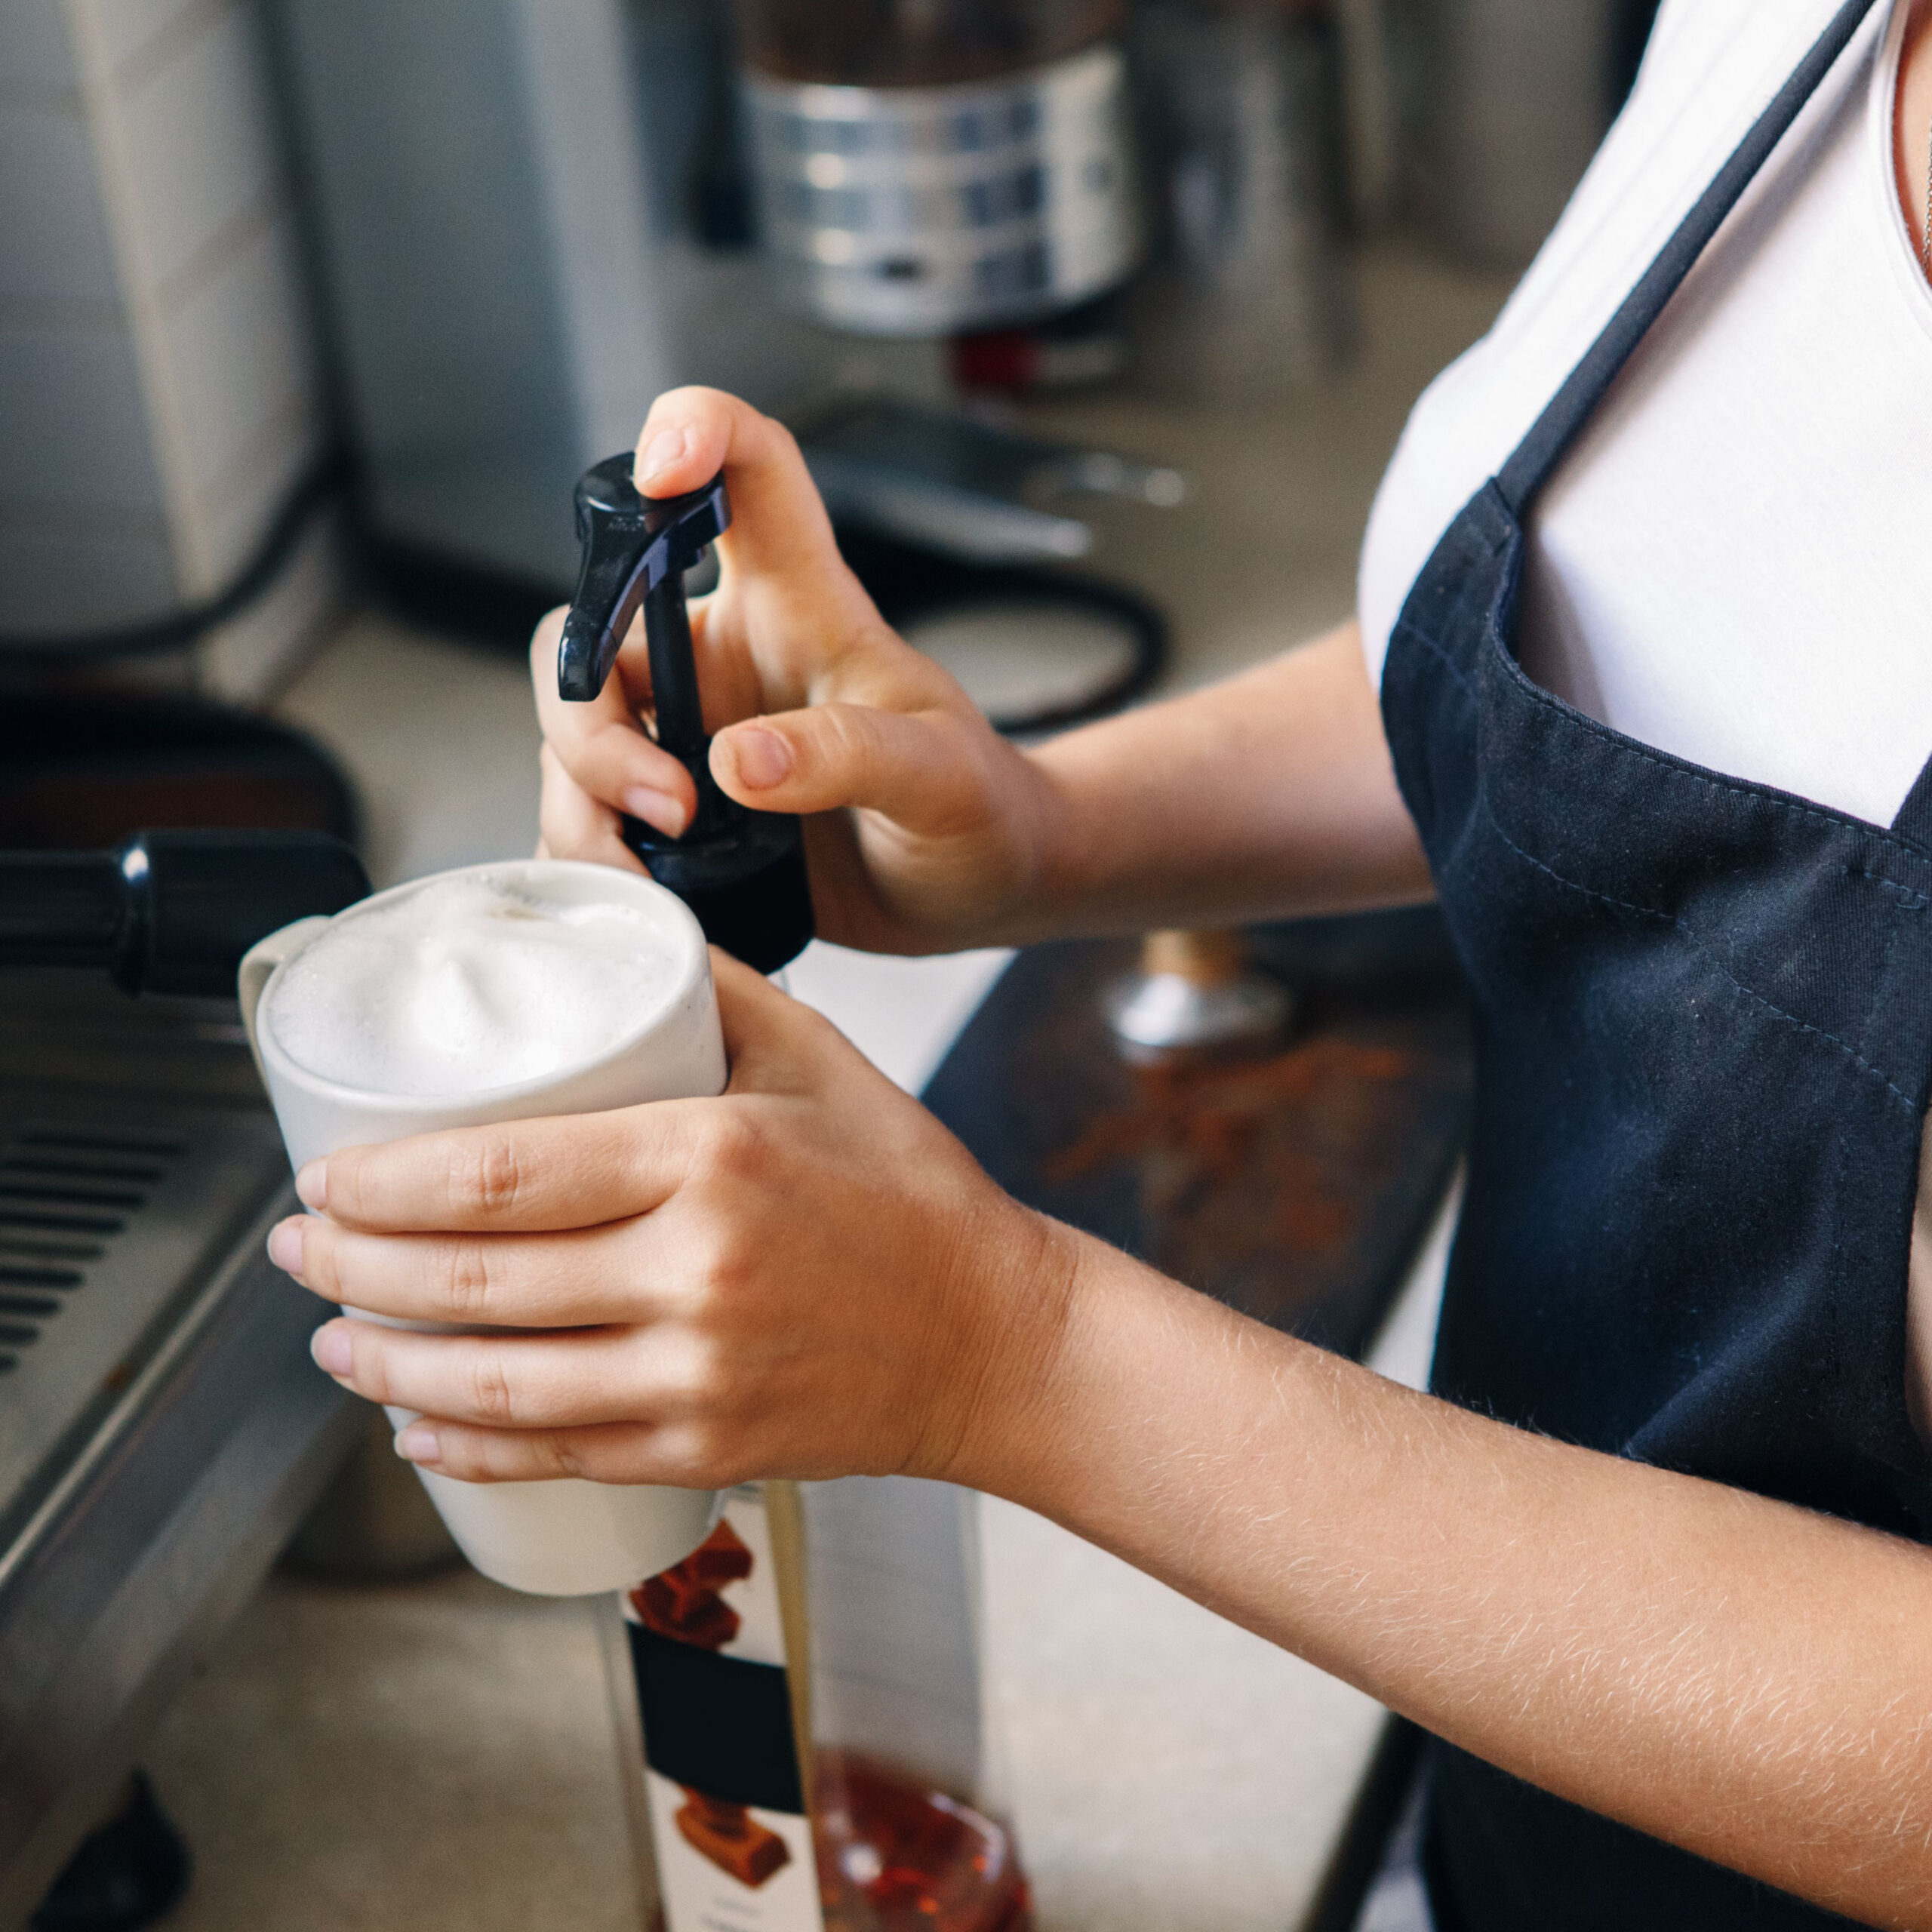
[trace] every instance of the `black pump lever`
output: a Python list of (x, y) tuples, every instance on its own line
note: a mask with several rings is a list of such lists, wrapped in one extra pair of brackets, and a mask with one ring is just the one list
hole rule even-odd
[(0, 852), (0, 968), (57, 968), (106, 972), (125, 992), (233, 998), (241, 957), (258, 940), (299, 918), (334, 912), (368, 894), (370, 883), (354, 853), (339, 840), (319, 833), (174, 830), (140, 833), (114, 851)]
[(592, 702), (604, 689), (625, 635), (641, 608), (644, 617), (659, 745), (684, 764), (697, 787), (697, 810), (682, 837), (673, 839), (629, 816), (623, 820), (623, 838), (657, 880), (681, 897), (697, 915), (709, 939), (762, 971), (772, 972), (796, 955), (813, 936), (813, 917), (798, 818), (750, 810), (725, 795), (712, 777), (682, 580), (731, 521), (722, 474), (698, 491), (671, 499), (645, 499), (635, 489), (629, 453), (603, 460), (584, 474), (576, 487), (577, 527), (583, 551), (579, 581), (559, 644), (558, 694), (567, 701)]
[[(577, 529), (582, 549), (580, 578), (564, 629), (558, 660), (559, 694), (566, 701), (591, 702), (601, 693), (640, 605), (645, 606), (660, 743), (681, 758), (696, 749), (703, 734), (682, 591), (682, 578), (730, 525), (729, 504), (721, 474), (699, 491), (666, 500), (645, 499), (632, 481), (632, 457), (627, 454), (605, 460), (586, 472), (575, 488)], [(660, 632), (666, 646), (660, 663)], [(684, 649), (675, 648), (681, 625)]]

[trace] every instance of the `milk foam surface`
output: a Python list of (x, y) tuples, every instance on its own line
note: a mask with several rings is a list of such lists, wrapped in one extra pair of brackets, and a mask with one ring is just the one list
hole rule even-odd
[(577, 903), (482, 876), (437, 880), (390, 904), (340, 920), (283, 966), (268, 1004), (265, 1023), (288, 1058), (315, 1076), (371, 1092), (418, 1097), (478, 1094), (552, 1074), (597, 1058), (646, 1024), (676, 992), (686, 971), (688, 943), (669, 920), (640, 905), (617, 901)]

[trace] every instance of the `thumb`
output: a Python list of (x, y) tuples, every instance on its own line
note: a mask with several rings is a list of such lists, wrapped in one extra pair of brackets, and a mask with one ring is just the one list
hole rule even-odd
[(989, 782), (986, 762), (987, 731), (982, 721), (940, 710), (906, 713), (844, 701), (746, 721), (718, 734), (711, 749), (711, 770), (721, 787), (738, 802), (760, 810), (810, 814), (849, 808), (874, 811), (916, 835), (940, 836), (975, 825), (984, 817)]

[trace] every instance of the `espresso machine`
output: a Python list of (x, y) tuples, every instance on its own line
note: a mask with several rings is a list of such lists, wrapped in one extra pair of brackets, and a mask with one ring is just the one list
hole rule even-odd
[[(236, 965), (248, 944), (294, 918), (334, 911), (367, 894), (368, 880), (348, 848), (321, 834), (223, 832), (147, 833), (109, 851), (0, 853), (0, 1929), (24, 1928), (73, 1853), (115, 1804), (147, 1730), (249, 1595), (352, 1441), (360, 1406), (312, 1368), (307, 1340), (327, 1311), (266, 1262), (266, 1230), (295, 1205), (282, 1143), (256, 1078), (232, 1000)], [(69, 1897), (60, 1924), (100, 1924)]]

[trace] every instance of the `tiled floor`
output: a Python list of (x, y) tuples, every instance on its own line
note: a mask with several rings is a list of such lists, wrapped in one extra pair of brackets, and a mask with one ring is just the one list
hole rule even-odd
[(159, 1793), (192, 1844), (197, 1866), (192, 1893), (169, 1932), (638, 1932), (629, 1851), (598, 1646), (583, 1604), (517, 1597), (466, 1571), (422, 1584), (370, 1589), (274, 1578), (234, 1629), (214, 1663), (183, 1695), (146, 1756)]

